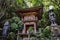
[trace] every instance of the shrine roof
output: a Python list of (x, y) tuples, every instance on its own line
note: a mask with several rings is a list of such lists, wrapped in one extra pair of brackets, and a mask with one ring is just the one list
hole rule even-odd
[(20, 17), (24, 17), (26, 15), (31, 15), (29, 14), (37, 16), (39, 20), (40, 19), (41, 19), (43, 11), (43, 5), (39, 5), (41, 6), (30, 7), (32, 8), (26, 8), (22, 9), (22, 8), (16, 10), (16, 14)]
[(24, 9), (22, 8), (16, 10), (17, 13), (24, 13), (33, 12), (37, 12), (42, 10), (43, 8), (43, 6), (35, 6), (37, 7), (25, 8)]

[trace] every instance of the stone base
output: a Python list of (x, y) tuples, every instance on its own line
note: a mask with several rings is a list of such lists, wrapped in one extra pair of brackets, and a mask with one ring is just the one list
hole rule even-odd
[(51, 30), (51, 40), (56, 39), (56, 40), (60, 40), (60, 26), (50, 26)]

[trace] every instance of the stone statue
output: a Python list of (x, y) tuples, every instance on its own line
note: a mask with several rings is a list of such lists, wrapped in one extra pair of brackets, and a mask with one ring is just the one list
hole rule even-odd
[(2, 35), (4, 37), (6, 37), (10, 26), (9, 21), (6, 21), (4, 24)]
[(50, 6), (49, 9), (49, 18), (51, 22), (51, 26), (57, 26), (56, 20), (55, 17), (55, 13), (53, 11), (53, 6)]

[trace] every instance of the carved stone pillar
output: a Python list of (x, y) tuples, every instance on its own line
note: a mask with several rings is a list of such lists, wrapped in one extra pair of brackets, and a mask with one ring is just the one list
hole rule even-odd
[(38, 32), (36, 30), (36, 23), (34, 23), (34, 33)]
[(26, 27), (25, 23), (24, 25), (23, 32), (21, 33), (25, 33), (26, 29), (25, 25)]

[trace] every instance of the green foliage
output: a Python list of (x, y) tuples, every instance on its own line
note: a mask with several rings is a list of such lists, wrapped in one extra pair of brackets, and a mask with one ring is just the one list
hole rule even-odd
[[(51, 31), (49, 28), (49, 26), (47, 26), (43, 31), (43, 32), (45, 36), (45, 37), (49, 38)], [(48, 27), (48, 28), (47, 29), (47, 27)]]
[(15, 22), (19, 22), (20, 20), (20, 18), (18, 17), (14, 17), (11, 19)]
[(35, 37), (31, 37), (31, 40), (35, 40)]
[(15, 40), (15, 35), (16, 37), (15, 33), (11, 32), (10, 32), (7, 37), (8, 40)]
[(39, 33), (38, 31), (37, 35), (40, 40), (48, 38), (48, 39), (52, 38), (50, 36), (51, 31), (49, 26), (45, 27), (47, 28), (39, 28)]
[(33, 27), (29, 27), (29, 29), (27, 30), (29, 33), (33, 33)]
[(56, 17), (56, 21), (58, 24), (59, 26), (60, 24), (60, 9), (56, 9), (54, 10)]
[(11, 23), (11, 30), (17, 30), (19, 28), (17, 24), (15, 23)]
[(16, 0), (18, 8), (24, 8), (28, 7), (25, 1), (23, 0)]
[(21, 27), (22, 27), (23, 24), (19, 17), (13, 16), (15, 17), (11, 18), (10, 23), (11, 21), (11, 30), (17, 30)]

